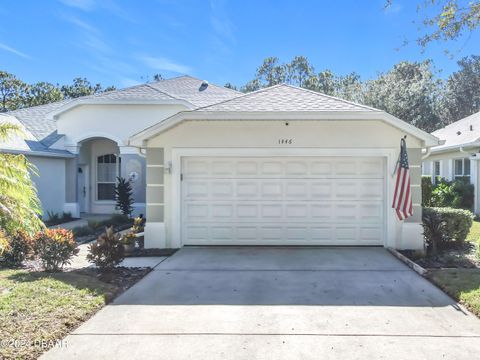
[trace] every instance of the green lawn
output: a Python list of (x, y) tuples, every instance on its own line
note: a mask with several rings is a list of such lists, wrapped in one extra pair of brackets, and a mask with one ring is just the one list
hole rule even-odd
[(474, 221), (471, 228), (469, 233), (467, 236), (467, 241), (473, 242), (474, 243), (478, 243), (480, 239), (480, 222), (476, 221)]
[(441, 288), (456, 300), (464, 305), (475, 314), (480, 317), (480, 269), (440, 269), (436, 270), (430, 270), (429, 273), (430, 278)]
[(0, 347), (0, 358), (36, 359), (42, 351), (46, 351), (39, 346), (40, 341), (53, 341), (60, 340), (73, 329), (88, 318), (107, 302), (114, 297), (118, 289), (114, 286), (100, 281), (93, 277), (72, 272), (58, 273), (29, 272), (24, 270), (7, 270), (1, 269), (0, 274), (0, 341), (17, 340), (17, 347), (2, 343)]

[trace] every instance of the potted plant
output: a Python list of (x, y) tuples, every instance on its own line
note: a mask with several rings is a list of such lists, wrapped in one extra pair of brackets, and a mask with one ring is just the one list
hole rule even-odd
[(136, 236), (134, 232), (128, 232), (122, 236), (122, 243), (126, 254), (130, 254), (134, 252), (135, 248)]

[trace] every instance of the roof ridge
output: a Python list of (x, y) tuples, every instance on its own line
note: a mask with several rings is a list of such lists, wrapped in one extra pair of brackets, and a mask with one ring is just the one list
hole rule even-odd
[(147, 83), (143, 85), (145, 85), (154, 90), (158, 92), (168, 96), (176, 100), (183, 101), (187, 102), (188, 103), (195, 107), (196, 106), (189, 101), (183, 98), (182, 98), (175, 96), (168, 92), (167, 91), (158, 89), (154, 87), (148, 83)]
[(218, 102), (218, 103), (211, 104), (206, 106), (200, 107), (193, 111), (202, 110), (206, 108), (223, 104), (227, 103), (227, 102), (235, 100), (259, 93), (275, 87), (279, 87), (284, 84), (277, 84), (272, 86), (264, 88), (259, 89), (251, 92), (245, 93), (236, 97)]
[(314, 94), (318, 96), (322, 96), (331, 99), (338, 101), (340, 101), (348, 104), (357, 106), (376, 111), (382, 111), (382, 110), (365, 105), (350, 101), (346, 100), (342, 98), (329, 95), (325, 94), (321, 92), (301, 87), (285, 83), (280, 84), (282, 85), (296, 89), (306, 91)]

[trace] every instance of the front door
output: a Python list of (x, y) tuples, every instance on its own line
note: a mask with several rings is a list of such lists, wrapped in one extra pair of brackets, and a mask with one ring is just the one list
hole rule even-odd
[(77, 178), (77, 182), (78, 186), (77, 188), (80, 213), (88, 212), (88, 206), (89, 208), (88, 199), (89, 192), (88, 179), (88, 165), (79, 165), (78, 169)]

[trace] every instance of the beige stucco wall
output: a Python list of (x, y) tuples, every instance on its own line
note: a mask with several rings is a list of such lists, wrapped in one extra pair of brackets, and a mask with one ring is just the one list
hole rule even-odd
[(76, 142), (93, 137), (103, 136), (118, 141), (120, 146), (126, 145), (126, 141), (129, 137), (138, 132), (161, 121), (162, 120), (179, 112), (188, 108), (180, 105), (116, 105), (82, 105), (74, 108), (58, 116), (57, 124), (59, 133), (65, 134), (65, 143), (67, 146), (72, 145), (76, 145)]
[[(287, 127), (285, 121), (194, 121), (184, 122), (164, 132), (149, 140), (147, 146), (147, 154), (163, 149), (164, 165), (172, 161), (172, 149), (179, 148), (295, 148), (301, 149), (310, 148), (339, 149), (368, 149), (389, 150), (393, 155), (391, 168), (387, 169), (388, 176), (391, 176), (395, 162), (398, 157), (400, 140), (405, 134), (392, 126), (380, 121), (312, 121), (290, 121)], [(414, 206), (414, 216), (407, 222), (418, 224), (421, 218), (421, 210), (420, 206), (421, 192), (420, 184), (421, 176), (421, 141), (408, 135), (406, 140), (409, 151), (411, 169), (412, 195)], [(172, 198), (172, 175), (165, 173), (163, 182), (164, 196), (164, 210), (160, 217), (149, 218), (147, 210), (147, 222), (152, 223), (158, 223), (164, 218), (166, 247), (171, 247), (175, 241), (172, 237), (172, 228), (173, 224), (172, 203), (180, 200)], [(402, 222), (390, 220), (392, 229), (388, 235), (398, 248), (423, 248), (423, 239), (402, 239)], [(158, 163), (154, 155), (147, 156), (147, 180), (150, 172), (149, 164)], [(292, 139), (292, 144), (286, 145), (279, 145), (279, 139)], [(153, 193), (147, 194), (147, 209), (150, 197), (154, 197)], [(153, 245), (156, 239), (151, 239)], [(393, 181), (389, 182), (393, 188)], [(146, 239), (147, 246), (150, 239)], [(388, 199), (389, 205), (392, 199)]]

